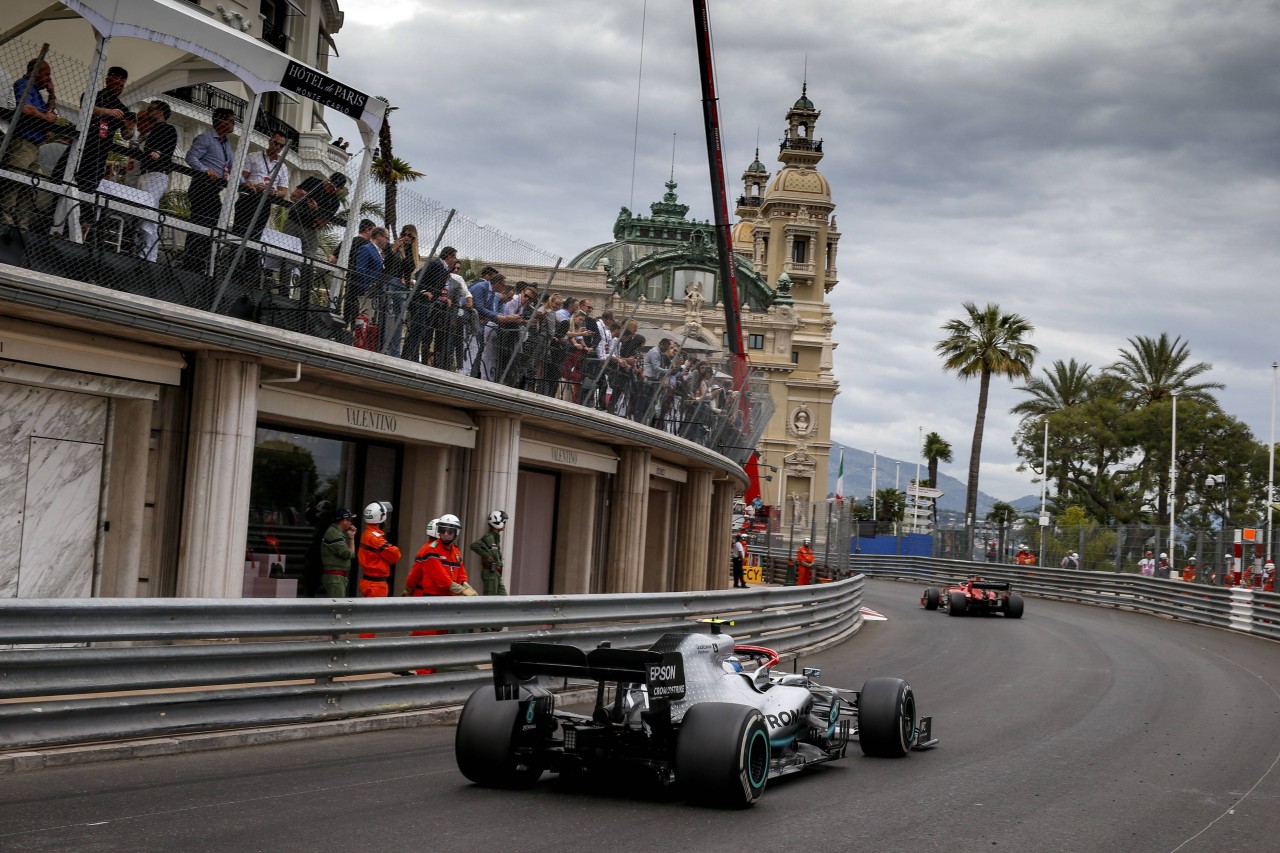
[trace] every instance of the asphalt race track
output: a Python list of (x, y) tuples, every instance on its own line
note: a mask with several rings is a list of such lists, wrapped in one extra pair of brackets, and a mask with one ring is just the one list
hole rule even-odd
[(917, 608), (918, 586), (871, 580), (865, 603), (890, 617), (888, 622), (869, 622), (852, 642), (803, 662), (823, 669), (827, 683), (857, 688), (870, 675), (900, 675), (911, 681), (923, 712), (932, 715), (941, 748), (899, 760), (864, 759), (853, 744), (850, 759), (771, 783), (759, 806), (742, 813), (693, 808), (638, 784), (621, 791), (564, 790), (546, 779), (531, 792), (492, 791), (471, 786), (454, 767), (451, 727), (380, 732), (329, 739), (0, 775), (0, 851), (508, 851), (664, 850), (1073, 851), (1273, 851), (1280, 846), (1280, 647), (1270, 641), (1134, 614), (1028, 598), (1025, 618), (954, 618)]

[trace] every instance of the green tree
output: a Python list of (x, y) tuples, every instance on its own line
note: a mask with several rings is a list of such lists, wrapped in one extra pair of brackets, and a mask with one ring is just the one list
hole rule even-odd
[(902, 521), (906, 505), (905, 494), (901, 491), (890, 488), (885, 488), (876, 491), (876, 523), (890, 524)]
[(1019, 314), (1003, 313), (998, 305), (991, 303), (980, 309), (974, 302), (965, 302), (964, 307), (967, 317), (950, 320), (940, 328), (948, 335), (934, 346), (942, 357), (944, 370), (954, 372), (964, 381), (977, 376), (979, 380), (979, 396), (970, 456), (966, 500), (966, 519), (973, 519), (976, 513), (981, 451), (991, 377), (995, 375), (1013, 379), (1024, 379), (1028, 377), (1038, 349), (1026, 340), (1034, 331), (1034, 326)]
[[(1014, 389), (1029, 394), (1029, 398), (1011, 407), (1011, 413), (1022, 416), (1014, 441), (1030, 440), (1029, 432), (1042, 436), (1045, 418), (1085, 404), (1091, 400), (1099, 386), (1091, 374), (1091, 365), (1078, 363), (1074, 358), (1067, 362), (1056, 360), (1050, 369), (1043, 369), (1044, 379), (1034, 378)], [(1067, 489), (1065, 471), (1061, 465), (1053, 465), (1057, 469), (1055, 495), (1061, 500)], [(1049, 471), (1038, 471), (1041, 477), (1048, 478), (1052, 476)], [(1032, 462), (1027, 467), (1038, 470)]]

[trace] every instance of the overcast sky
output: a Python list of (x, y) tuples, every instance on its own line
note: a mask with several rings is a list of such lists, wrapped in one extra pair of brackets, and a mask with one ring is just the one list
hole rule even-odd
[[(1226, 387), (1219, 400), (1264, 442), (1270, 434), (1280, 271), (1280, 2), (1009, 0), (946, 2), (711, 0), (729, 193), (735, 198), (759, 137), (762, 162), (773, 172), (786, 111), (800, 94), (807, 59), (808, 94), (822, 114), (816, 128), (826, 155), (818, 168), (831, 182), (840, 232), (838, 288), (829, 296), (838, 321), (836, 441), (908, 461), (916, 458), (918, 427), (939, 432), (957, 452), (946, 472), (965, 479), (978, 387), (943, 374), (932, 346), (965, 301), (994, 302), (1034, 323), (1039, 369), (1069, 357), (1104, 367), (1131, 336), (1180, 335)], [(642, 0), (540, 2), (348, 0), (331, 73), (401, 107), (394, 115), (395, 151), (427, 175), (412, 189), (566, 259), (607, 239), (621, 205), (647, 213), (673, 167), (680, 197), (698, 220), (712, 218), (691, 4), (677, 0), (648, 1), (641, 75)], [(1040, 491), (1028, 474), (1017, 474), (1008, 409), (1022, 398), (1008, 381), (997, 381), (990, 397), (980, 487), (1005, 500)], [(639, 83), (638, 156), (633, 161)]]

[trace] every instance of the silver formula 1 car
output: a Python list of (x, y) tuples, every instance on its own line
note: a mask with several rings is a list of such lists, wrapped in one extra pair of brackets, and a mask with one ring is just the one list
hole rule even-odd
[[(455, 754), (460, 771), (472, 782), (490, 787), (513, 788), (533, 786), (544, 772), (589, 776), (625, 765), (653, 772), (660, 784), (675, 785), (687, 801), (730, 808), (752, 806), (763, 794), (768, 779), (844, 757), (850, 736), (856, 737), (865, 756), (904, 757), (912, 750), (935, 747), (930, 717), (919, 717), (912, 688), (900, 678), (871, 678), (858, 691), (819, 685), (820, 670), (805, 668), (801, 674), (775, 672), (778, 655), (770, 649), (739, 645), (713, 628), (712, 632), (667, 633), (647, 651), (602, 647), (587, 651), (563, 644), (514, 642), (508, 652), (493, 654), (494, 686), (477, 689), (466, 702), (456, 729)], [(539, 683), (539, 676), (596, 681), (595, 709), (588, 715), (556, 709), (554, 696)]]

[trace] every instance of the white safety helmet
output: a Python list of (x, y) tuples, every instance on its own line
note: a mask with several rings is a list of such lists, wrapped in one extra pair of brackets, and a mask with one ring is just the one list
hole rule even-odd
[(509, 517), (505, 511), (501, 510), (493, 510), (488, 517), (488, 522), (489, 526), (499, 531), (503, 530)]
[(438, 535), (441, 536), (447, 531), (451, 531), (455, 537), (459, 534), (461, 526), (460, 520), (456, 515), (450, 514), (444, 514), (438, 519), (436, 523)]
[(803, 545), (807, 546), (811, 545), (811, 541), (808, 537), (803, 540)]
[(363, 509), (363, 520), (367, 523), (380, 525), (384, 523), (392, 510), (392, 503), (385, 501), (371, 503)]
[(1159, 555), (1160, 559), (1166, 559), (1168, 558), (1168, 554), (1163, 552)]
[(1195, 556), (1191, 556), (1190, 558), (1189, 556), (1189, 563), (1193, 563), (1198, 562), (1197, 558)]
[(437, 526), (440, 519), (431, 519), (426, 526), (426, 536), (430, 539), (439, 539)]

